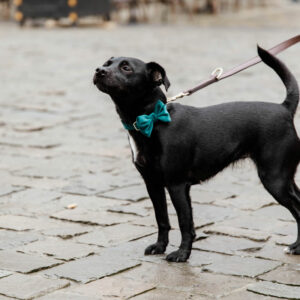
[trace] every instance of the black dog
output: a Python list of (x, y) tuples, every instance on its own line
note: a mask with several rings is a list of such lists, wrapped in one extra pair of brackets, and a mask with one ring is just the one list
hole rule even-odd
[(259, 177), (265, 188), (278, 202), (289, 210), (296, 219), (298, 227), (298, 237), (295, 243), (287, 247), (287, 253), (300, 254), (300, 191), (293, 180), (300, 157), (300, 144), (293, 122), (299, 99), (299, 90), (294, 77), (282, 62), (265, 50), (258, 48), (259, 55), (264, 62), (276, 71), (286, 87), (288, 95), (282, 104), (259, 102), (235, 102), (200, 108), (171, 103), (166, 106), (172, 120), (162, 122), (154, 116), (155, 123), (150, 138), (138, 130), (142, 127), (136, 123), (137, 116), (154, 113), (159, 99), (166, 104), (166, 98), (159, 85), (164, 84), (166, 91), (170, 85), (164, 69), (155, 62), (146, 63), (134, 58), (110, 58), (102, 67), (97, 69), (93, 80), (99, 90), (110, 95), (116, 106), (116, 110), (129, 134), (134, 163), (144, 180), (155, 210), (156, 219), (158, 224), (158, 238), (156, 243), (147, 247), (144, 254), (160, 254), (164, 252), (168, 243), (168, 233), (170, 229), (165, 193), (165, 187), (168, 191), (178, 216), (182, 239), (179, 249), (167, 255), (167, 261), (184, 262), (189, 258), (195, 234), (193, 223), (191, 200), (189, 194), (191, 185), (197, 184), (210, 178), (232, 163), (242, 158), (250, 157), (256, 165)]

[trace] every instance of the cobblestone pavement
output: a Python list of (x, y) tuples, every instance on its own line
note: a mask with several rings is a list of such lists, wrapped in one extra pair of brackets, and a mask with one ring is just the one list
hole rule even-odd
[[(92, 75), (95, 68), (109, 57), (121, 55), (140, 57), (146, 61), (154, 60), (165, 66), (172, 85), (169, 96), (192, 86), (218, 66), (228, 68), (256, 54), (256, 43), (269, 47), (299, 32), (299, 18), (276, 18), (281, 26), (257, 25), (255, 18), (232, 26), (160, 25), (123, 27), (106, 30), (99, 28), (81, 28), (61, 29), (26, 28), (21, 30), (12, 24), (0, 23), (0, 176), (0, 299), (29, 299), (36, 298), (45, 300), (146, 299), (270, 299), (281, 298), (300, 299), (300, 257), (284, 255), (283, 247), (295, 239), (296, 225), (289, 213), (275, 202), (262, 188), (252, 163), (246, 161), (226, 170), (209, 182), (193, 188), (192, 192), (197, 239), (189, 262), (182, 264), (167, 263), (162, 256), (143, 256), (144, 247), (156, 239), (156, 229), (152, 207), (142, 182), (132, 164), (126, 134), (108, 97), (98, 92), (92, 84)], [(198, 106), (203, 106), (233, 100), (269, 100), (278, 103), (284, 98), (285, 90), (276, 75), (264, 65), (259, 65), (239, 75), (208, 88), (181, 102)], [(299, 46), (295, 46), (280, 56), (300, 80)], [(170, 217), (173, 228), (167, 253), (179, 244), (180, 240), (174, 208), (170, 205)], [(300, 113), (294, 119), (299, 132), (300, 126)], [(299, 173), (296, 180), (300, 183)]]

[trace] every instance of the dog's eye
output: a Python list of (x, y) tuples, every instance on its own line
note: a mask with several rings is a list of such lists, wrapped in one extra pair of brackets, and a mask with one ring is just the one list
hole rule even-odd
[(132, 69), (127, 61), (122, 61), (122, 63), (120, 65), (121, 70), (127, 72), (132, 72)]
[(131, 70), (131, 68), (127, 65), (123, 65), (122, 67), (122, 71), (123, 70), (127, 72), (130, 72)]

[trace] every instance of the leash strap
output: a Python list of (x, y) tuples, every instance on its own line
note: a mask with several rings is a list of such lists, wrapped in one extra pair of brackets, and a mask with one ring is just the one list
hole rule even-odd
[[(183, 97), (188, 96), (209, 85), (229, 77), (246, 69), (261, 62), (261, 57), (257, 56), (239, 65), (224, 73), (222, 68), (218, 68), (213, 71), (209, 79), (204, 81), (195, 87), (187, 90), (173, 97), (167, 99), (167, 103)], [(275, 55), (285, 50), (295, 44), (300, 42), (300, 35), (298, 35), (285, 41), (275, 46), (268, 50), (271, 54)]]

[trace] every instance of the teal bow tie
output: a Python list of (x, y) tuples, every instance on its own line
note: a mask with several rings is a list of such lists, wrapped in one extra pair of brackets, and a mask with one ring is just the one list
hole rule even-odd
[(144, 135), (148, 137), (150, 137), (153, 130), (154, 124), (157, 120), (168, 123), (172, 121), (170, 115), (167, 110), (166, 105), (160, 100), (159, 99), (155, 106), (154, 111), (154, 112), (148, 115), (141, 115), (137, 117), (135, 123), (134, 121), (133, 125), (127, 124), (123, 122), (123, 125), (125, 129), (130, 130), (135, 130), (139, 131)]

